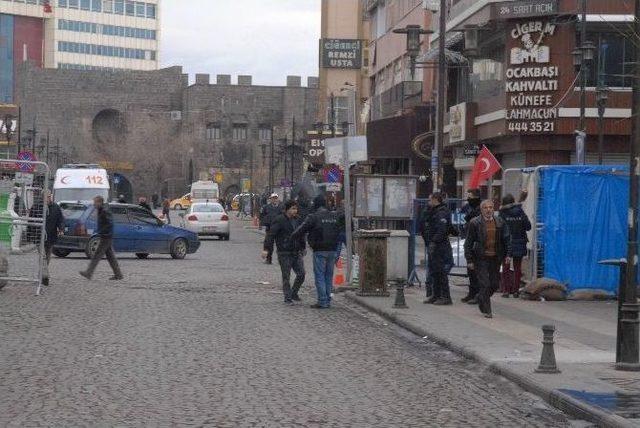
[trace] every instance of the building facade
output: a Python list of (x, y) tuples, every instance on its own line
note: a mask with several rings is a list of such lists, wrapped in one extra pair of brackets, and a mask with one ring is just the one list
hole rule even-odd
[(258, 86), (252, 84), (251, 76), (238, 76), (238, 84), (232, 84), (230, 75), (218, 75), (215, 83), (210, 83), (209, 75), (196, 75), (195, 84), (189, 86), (187, 77), (179, 67), (150, 71), (128, 71), (44, 69), (25, 63), (18, 69), (17, 100), (21, 107), (21, 148), (33, 151), (39, 159), (47, 161), (53, 169), (65, 163), (101, 163), (113, 174), (118, 173), (132, 186), (134, 194), (142, 195), (161, 194), (173, 197), (186, 190), (191, 182), (200, 179), (219, 179), (223, 193), (238, 193), (242, 188), (242, 183), (253, 182), (253, 190), (262, 192), (269, 183), (269, 169), (273, 164), (273, 185), (287, 184), (286, 180), (298, 181), (302, 174), (303, 151), (306, 141), (305, 130), (311, 128), (317, 116), (317, 78), (309, 78), (305, 88), (299, 76), (288, 76), (286, 85), (278, 87)]
[[(581, 130), (580, 119), (581, 78), (573, 60), (574, 52), (580, 46), (582, 22), (578, 1), (572, 0), (539, 0), (503, 2), (461, 0), (454, 3), (448, 13), (447, 47), (466, 58), (468, 66), (448, 73), (448, 125), (446, 129), (446, 147), (454, 152), (458, 194), (466, 189), (478, 147), (485, 144), (496, 156), (504, 169), (528, 167), (551, 164), (574, 164), (578, 162), (575, 130)], [(587, 2), (586, 39), (594, 44), (594, 61), (586, 62), (587, 84), (585, 89), (586, 163), (598, 163), (598, 133), (602, 131), (604, 141), (602, 155), (604, 164), (628, 164), (632, 88), (633, 40), (638, 37), (628, 33), (628, 23), (634, 20), (631, 3), (595, 0)], [(493, 183), (496, 189), (502, 184), (499, 175)], [(439, 36), (439, 30), (435, 27), (434, 44)], [(603, 117), (599, 121), (599, 109)], [(602, 100), (604, 93), (608, 99)]]
[(10, 103), (13, 98), (15, 70), (23, 61), (31, 61), (41, 67), (86, 70), (110, 69), (139, 70), (157, 70), (159, 65), (160, 10), (159, 0), (132, 1), (128, 0), (0, 0), (0, 34), (3, 40), (0, 44), (0, 55), (8, 60), (0, 62), (0, 102)]
[(367, 44), (369, 21), (364, 19), (364, 3), (360, 0), (321, 0), (321, 33), (319, 61), (319, 104), (317, 121), (326, 125), (334, 124), (337, 132), (347, 134), (362, 134), (365, 128), (366, 116), (365, 106), (369, 96), (369, 88), (367, 75), (370, 59)]

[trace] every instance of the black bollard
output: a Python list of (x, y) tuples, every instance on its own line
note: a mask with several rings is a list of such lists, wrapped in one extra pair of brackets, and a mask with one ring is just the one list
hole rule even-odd
[(408, 308), (408, 307), (406, 303), (404, 292), (405, 282), (403, 279), (399, 279), (395, 281), (396, 283), (396, 295), (395, 302), (393, 306), (395, 308)]
[(543, 335), (543, 348), (540, 363), (538, 367), (535, 371), (537, 373), (560, 373), (560, 371), (557, 367), (554, 349), (554, 338), (555, 326), (551, 325), (542, 325)]

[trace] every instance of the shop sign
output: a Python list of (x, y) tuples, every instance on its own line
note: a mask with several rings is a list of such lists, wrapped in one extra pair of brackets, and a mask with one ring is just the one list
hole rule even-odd
[(466, 157), (476, 157), (479, 153), (479, 147), (476, 145), (465, 145), (463, 149), (463, 155)]
[(357, 39), (320, 39), (320, 54), (321, 68), (357, 69), (362, 68), (362, 41)]
[(510, 49), (509, 66), (506, 71), (506, 84), (507, 106), (506, 118), (508, 131), (515, 133), (548, 133), (555, 131), (555, 122), (558, 116), (558, 110), (556, 106), (555, 95), (559, 89), (559, 67), (551, 63), (551, 54), (548, 39), (553, 36), (556, 30), (556, 25), (549, 22), (535, 21), (517, 22), (508, 35), (517, 44)]
[(558, 13), (558, 0), (524, 0), (526, 1), (502, 2), (494, 4), (494, 15), (495, 19), (506, 19), (523, 18), (543, 16), (554, 15)]
[(324, 140), (319, 138), (309, 140), (307, 155), (308, 153), (309, 162), (313, 164), (324, 164), (324, 150), (325, 152), (324, 144)]
[(450, 108), (449, 115), (450, 120), (449, 141), (450, 143), (454, 143), (461, 142), (466, 140), (467, 110), (467, 103), (461, 103)]

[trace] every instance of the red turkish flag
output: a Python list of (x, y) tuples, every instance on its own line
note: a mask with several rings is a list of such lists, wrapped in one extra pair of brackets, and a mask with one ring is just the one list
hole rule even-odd
[(469, 189), (476, 189), (483, 183), (494, 175), (494, 174), (502, 169), (500, 164), (495, 157), (486, 146), (483, 146), (476, 160), (473, 168), (469, 185)]

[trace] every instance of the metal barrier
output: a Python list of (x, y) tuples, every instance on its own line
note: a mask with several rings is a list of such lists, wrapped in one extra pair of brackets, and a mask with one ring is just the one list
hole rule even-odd
[(50, 174), (49, 168), (46, 163), (17, 160), (0, 160), (0, 288), (12, 283), (32, 285), (36, 286), (36, 295), (40, 294), (43, 275), (47, 267), (45, 261), (45, 224), (47, 204), (46, 197), (48, 190)]

